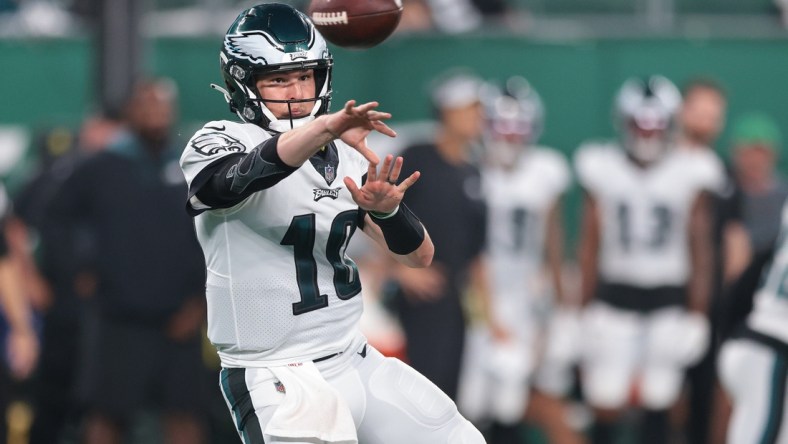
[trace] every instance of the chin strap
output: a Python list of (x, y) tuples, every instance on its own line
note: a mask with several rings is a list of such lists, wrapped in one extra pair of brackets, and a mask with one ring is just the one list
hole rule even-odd
[(322, 103), (322, 99), (318, 99), (312, 109), (309, 115), (298, 119), (287, 118), (277, 119), (263, 102), (260, 107), (269, 121), (268, 128), (274, 131), (281, 133), (300, 127), (314, 120), (316, 114), (320, 108)]

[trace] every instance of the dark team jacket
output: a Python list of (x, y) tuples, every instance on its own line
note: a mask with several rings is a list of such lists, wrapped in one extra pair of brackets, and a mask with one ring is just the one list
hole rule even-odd
[[(164, 324), (186, 299), (204, 294), (204, 259), (195, 235), (191, 219), (183, 210), (183, 201), (187, 188), (177, 161), (178, 151), (168, 151), (157, 158), (152, 156), (140, 146), (140, 142), (128, 135), (103, 152), (86, 159), (63, 184), (48, 206), (45, 227), (42, 231), (43, 251), (48, 264), (68, 264), (54, 274), (70, 277), (83, 270), (95, 273), (98, 279), (96, 301), (102, 312), (115, 319), (154, 324)], [(86, 230), (90, 236), (89, 242), (76, 237), (83, 236)], [(85, 243), (91, 244), (90, 254), (85, 253)]]
[(474, 166), (469, 164), (452, 165), (442, 158), (433, 144), (423, 144), (410, 147), (403, 151), (404, 164), (400, 177), (404, 179), (418, 169), (422, 174), (418, 182), (405, 193), (404, 202), (424, 224), (435, 246), (434, 264), (444, 267), (450, 278), (449, 292), (458, 294), (467, 277), (468, 267), (473, 260), (483, 252), (486, 239), (486, 207), (482, 192), (480, 171)]

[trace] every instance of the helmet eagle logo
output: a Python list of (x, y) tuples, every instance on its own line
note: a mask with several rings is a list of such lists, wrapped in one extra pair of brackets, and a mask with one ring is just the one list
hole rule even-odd
[(226, 36), (224, 45), (227, 51), (236, 57), (248, 60), (253, 63), (267, 65), (268, 61), (261, 55), (270, 52), (271, 47), (284, 52), (283, 46), (277, 42), (272, 36), (262, 31), (254, 31), (245, 33)]

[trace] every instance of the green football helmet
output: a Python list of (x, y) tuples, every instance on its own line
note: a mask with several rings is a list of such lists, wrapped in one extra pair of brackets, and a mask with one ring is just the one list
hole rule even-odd
[[(223, 92), (232, 112), (236, 113), (243, 121), (256, 124), (268, 130), (283, 132), (306, 123), (329, 110), (332, 91), (331, 86), (331, 75), (333, 60), (324, 39), (307, 16), (286, 4), (269, 3), (255, 6), (240, 13), (226, 33), (220, 55), (220, 65), (226, 89), (211, 85)], [(269, 100), (260, 98), (255, 84), (260, 75), (270, 73), (314, 69), (316, 97), (298, 100)], [(265, 104), (274, 102), (281, 103), (315, 102), (309, 116), (296, 119), (277, 119)]]

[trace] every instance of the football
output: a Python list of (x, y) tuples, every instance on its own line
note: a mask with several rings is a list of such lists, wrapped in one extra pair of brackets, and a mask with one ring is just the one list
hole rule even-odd
[(308, 14), (318, 30), (329, 42), (342, 47), (360, 49), (372, 47), (382, 42), (394, 32), (400, 20), (403, 8), (401, 0), (312, 0), (308, 10)]

